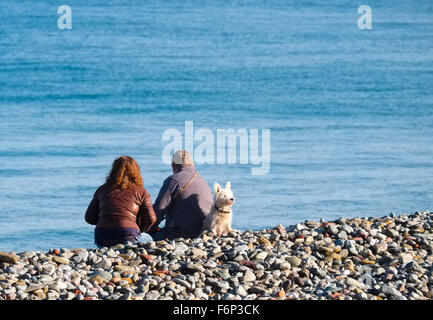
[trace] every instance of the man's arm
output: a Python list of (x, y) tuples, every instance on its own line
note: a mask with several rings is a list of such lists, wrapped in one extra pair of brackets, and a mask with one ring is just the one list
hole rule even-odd
[(164, 181), (163, 185), (160, 190), (157, 198), (153, 206), (157, 219), (153, 227), (157, 227), (166, 217), (167, 212), (171, 205), (172, 205), (173, 197), (179, 188), (178, 183), (170, 177)]

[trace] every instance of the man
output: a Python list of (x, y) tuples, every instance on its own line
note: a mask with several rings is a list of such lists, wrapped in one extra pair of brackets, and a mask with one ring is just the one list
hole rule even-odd
[[(149, 233), (155, 241), (166, 239), (185, 238), (192, 238), (196, 237), (200, 234), (204, 217), (210, 213), (213, 202), (210, 189), (206, 181), (195, 171), (193, 160), (189, 152), (185, 150), (179, 150), (174, 153), (171, 163), (173, 174), (165, 180), (153, 207), (157, 217), (157, 220)], [(158, 230), (158, 225), (166, 218), (165, 228)]]

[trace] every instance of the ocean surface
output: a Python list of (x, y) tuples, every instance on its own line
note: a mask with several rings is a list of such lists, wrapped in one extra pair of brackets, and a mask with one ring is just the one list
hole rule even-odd
[[(63, 247), (93, 247), (93, 227), (85, 223), (84, 214), (96, 188), (103, 183), (114, 158), (125, 154), (136, 158), (141, 167), (145, 186), (154, 200), (171, 167), (162, 162), (162, 151), (168, 142), (162, 140), (164, 131), (171, 128), (184, 132), (185, 121), (193, 121), (195, 130), (208, 129), (216, 135), (218, 129), (270, 129), (270, 169), (268, 175), (251, 175), (252, 164), (203, 164), (196, 167), (209, 184), (231, 182), (235, 197), (233, 227), (240, 230), (249, 229), (258, 230), (278, 224), (288, 225), (309, 219), (386, 215), (433, 209), (433, 4), (432, 0), (382, 1), (331, 0), (325, 1), (181, 1), (103, 0), (45, 1), (0, 1), (0, 251), (44, 250)], [(357, 8), (364, 4), (372, 6), (373, 30), (359, 30)], [(59, 30), (57, 7), (68, 3), (72, 10), (72, 30)]]

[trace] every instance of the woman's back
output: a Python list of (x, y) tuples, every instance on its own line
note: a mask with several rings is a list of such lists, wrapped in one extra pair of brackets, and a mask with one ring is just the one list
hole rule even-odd
[(134, 185), (124, 190), (110, 185), (106, 183), (97, 189), (95, 195), (98, 205), (98, 221), (96, 225), (98, 227), (115, 227), (140, 228), (137, 224), (137, 216), (139, 213), (140, 207), (148, 205), (152, 206), (150, 196), (145, 189)]
[(156, 216), (152, 204), (150, 196), (143, 186), (138, 165), (135, 160), (127, 156), (123, 156), (115, 160), (111, 171), (105, 183), (97, 189), (89, 205), (85, 215), (85, 219), (89, 224), (96, 225), (95, 232), (95, 243), (99, 245), (107, 246), (133, 239), (137, 239), (140, 232), (146, 232), (156, 220)]

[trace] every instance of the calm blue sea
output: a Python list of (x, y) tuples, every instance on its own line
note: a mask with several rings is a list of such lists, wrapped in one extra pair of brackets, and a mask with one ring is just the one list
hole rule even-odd
[[(162, 134), (166, 129), (175, 128), (183, 132), (185, 121), (193, 121), (195, 129), (205, 128), (215, 133), (217, 129), (271, 129), (271, 170), (264, 176), (251, 176), (252, 165), (201, 165), (197, 167), (209, 184), (231, 182), (236, 197), (233, 225), (236, 229), (260, 229), (281, 223), (287, 225), (309, 219), (367, 216), (383, 216), (391, 212), (406, 213), (433, 208), (433, 4), (432, 0), (372, 1), (345, 0), (309, 1), (193, 1), (91, 0), (57, 1), (9, 0), (0, 2), (0, 250), (17, 251), (66, 247), (93, 247), (93, 227), (84, 222), (83, 216), (96, 188), (103, 182), (114, 158), (126, 154), (138, 159), (146, 187), (154, 200), (163, 181), (170, 173), (170, 168), (162, 162)], [(363, 3), (372, 7), (373, 29), (361, 31), (357, 26), (357, 7)], [(58, 30), (57, 7), (66, 3), (72, 7), (72, 30)]]

